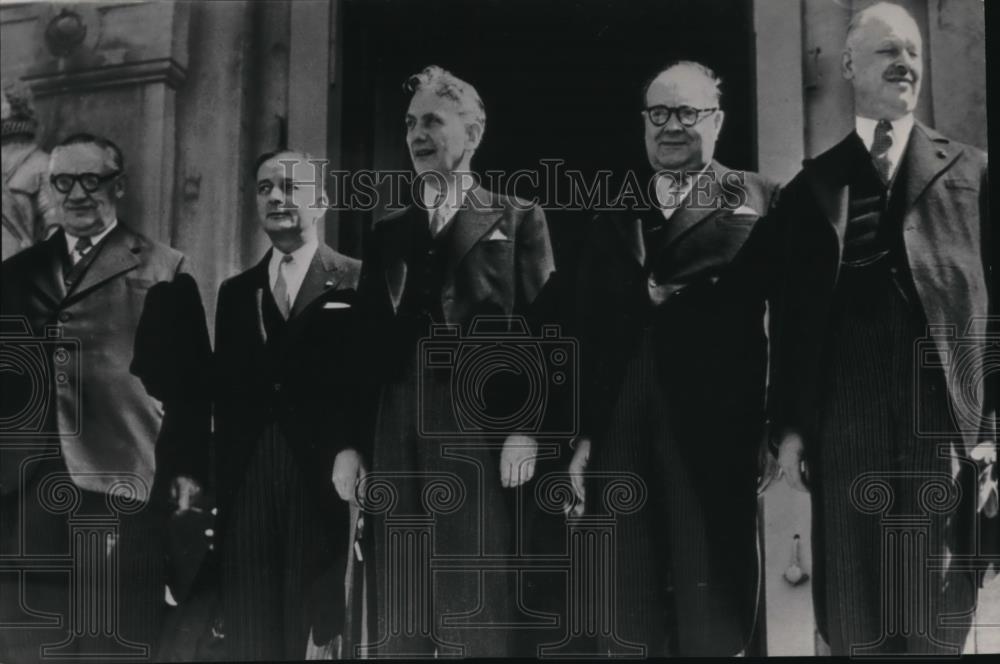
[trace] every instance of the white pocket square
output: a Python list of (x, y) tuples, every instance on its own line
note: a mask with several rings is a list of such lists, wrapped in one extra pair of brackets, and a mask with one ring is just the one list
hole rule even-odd
[(508, 236), (501, 231), (501, 230), (497, 228), (492, 231), (486, 238), (487, 241), (500, 240), (509, 240)]
[(347, 309), (352, 307), (349, 303), (336, 301), (332, 301), (324, 303), (323, 309)]
[(754, 209), (748, 206), (743, 205), (734, 210), (732, 214), (739, 215), (743, 214), (747, 215), (751, 215), (760, 216), (760, 213)]

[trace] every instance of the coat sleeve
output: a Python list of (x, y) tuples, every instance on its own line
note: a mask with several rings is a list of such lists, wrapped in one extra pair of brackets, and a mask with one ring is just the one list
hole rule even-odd
[(211, 349), (204, 310), (196, 282), (182, 258), (171, 280), (157, 283), (149, 290), (137, 328), (131, 372), (141, 379), (148, 393), (163, 403), (164, 418), (157, 444), (158, 475), (168, 478), (186, 474), (204, 485), (209, 479), (211, 420), (210, 383)]
[(529, 312), (532, 304), (536, 301), (555, 269), (554, 261), (547, 222), (543, 210), (537, 206), (533, 206), (525, 215), (517, 229), (516, 238), (517, 301), (515, 305), (515, 312)]

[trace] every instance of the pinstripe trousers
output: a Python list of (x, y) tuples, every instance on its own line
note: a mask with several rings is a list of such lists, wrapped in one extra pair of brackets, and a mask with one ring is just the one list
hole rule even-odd
[[(946, 627), (939, 623), (945, 614), (971, 611), (975, 595), (974, 579), (969, 573), (934, 569), (936, 562), (967, 550), (965, 542), (974, 505), (966, 499), (942, 513), (928, 513), (923, 506), (928, 479), (955, 475), (945, 440), (918, 436), (918, 430), (954, 431), (943, 371), (915, 362), (915, 345), (927, 330), (913, 292), (902, 289), (889, 269), (888, 258), (867, 267), (843, 267), (836, 296), (833, 321), (828, 338), (827, 374), (817, 445), (806, 450), (812, 475), (814, 600), (818, 624), (835, 655), (851, 655), (854, 648), (870, 647), (883, 654), (947, 652), (947, 646), (962, 647), (969, 627)], [(890, 519), (913, 515), (923, 530), (918, 541), (926, 548), (886, 559)], [(863, 473), (881, 475), (892, 500), (885, 512), (871, 513), (860, 502), (855, 481), (867, 481)], [(912, 600), (903, 596), (918, 586), (926, 584), (922, 595)], [(893, 585), (893, 575), (915, 574), (901, 585)], [(963, 497), (974, 496), (974, 487), (964, 486)]]
[[(298, 464), (278, 426), (270, 425), (260, 436), (240, 487), (233, 501), (221, 544), (222, 576), (222, 597), (226, 650), (230, 658), (241, 661), (303, 659), (312, 618), (313, 584), (342, 553), (335, 540), (331, 522), (307, 492)], [(322, 599), (326, 601), (344, 601), (342, 594)]]

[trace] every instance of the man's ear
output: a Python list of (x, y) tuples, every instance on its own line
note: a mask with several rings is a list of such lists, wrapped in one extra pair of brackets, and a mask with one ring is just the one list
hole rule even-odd
[(126, 175), (123, 173), (114, 180), (112, 192), (115, 199), (122, 199), (125, 193), (126, 179)]
[(479, 147), (483, 134), (483, 127), (481, 123), (477, 122), (466, 123), (466, 131), (468, 142), (468, 149), (473, 151)]
[(852, 80), (854, 76), (852, 55), (849, 48), (845, 48), (842, 53), (841, 69), (843, 78), (847, 80)]
[(721, 110), (720, 110), (716, 112), (714, 122), (715, 120), (715, 124), (716, 136), (720, 133), (724, 122), (725, 113)]

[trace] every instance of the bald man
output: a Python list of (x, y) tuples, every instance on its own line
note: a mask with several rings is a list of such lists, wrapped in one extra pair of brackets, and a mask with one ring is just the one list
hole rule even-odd
[(752, 630), (757, 578), (755, 535), (757, 456), (763, 433), (766, 354), (762, 293), (756, 292), (745, 259), (746, 243), (759, 218), (769, 209), (777, 187), (755, 173), (731, 170), (714, 160), (715, 146), (724, 121), (719, 79), (708, 67), (694, 62), (677, 62), (659, 72), (645, 87), (642, 114), (648, 168), (643, 173), (652, 199), (648, 208), (600, 214), (593, 221), (577, 288), (582, 361), (583, 437), (578, 441), (571, 469), (587, 514), (603, 512), (602, 486), (582, 484), (582, 470), (612, 475), (637, 474), (646, 486), (646, 505), (636, 513), (617, 516), (615, 620), (620, 638), (644, 647), (647, 655), (731, 656), (746, 650)]
[[(779, 464), (792, 487), (811, 491), (813, 510), (814, 603), (820, 632), (837, 655), (958, 653), (965, 640), (976, 595), (974, 573), (955, 569), (962, 556), (972, 553), (976, 510), (990, 512), (988, 499), (977, 507), (975, 478), (995, 456), (995, 434), (989, 431), (997, 398), (984, 371), (985, 329), (972, 327), (990, 314), (986, 154), (951, 140), (913, 118), (923, 77), (922, 38), (915, 20), (897, 4), (878, 3), (853, 16), (843, 54), (842, 69), (854, 92), (855, 128), (841, 143), (810, 161), (784, 191), (775, 217), (779, 235), (780, 273), (774, 311), (774, 420)], [(901, 528), (914, 534), (911, 540), (888, 537)]]

